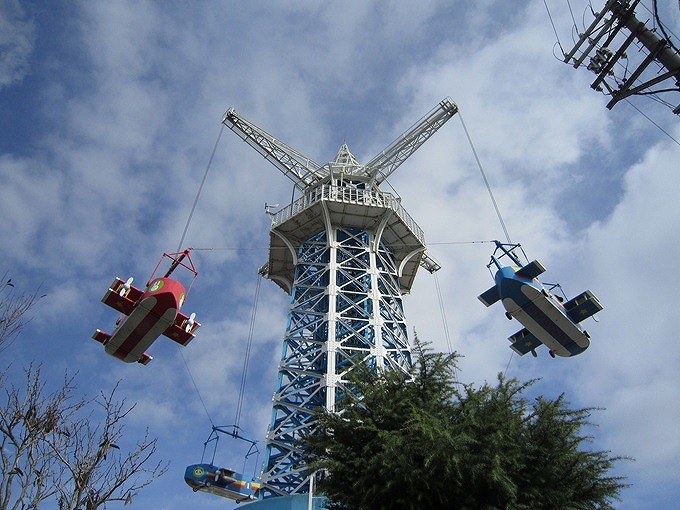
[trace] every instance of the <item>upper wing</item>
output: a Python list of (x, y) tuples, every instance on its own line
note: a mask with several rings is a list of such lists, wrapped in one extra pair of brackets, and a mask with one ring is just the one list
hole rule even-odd
[(522, 277), (533, 279), (546, 270), (544, 266), (537, 260), (534, 260), (526, 265), (519, 269), (516, 274)]
[(107, 291), (101, 300), (103, 302), (109, 306), (126, 315), (130, 315), (136, 302), (140, 299), (143, 294), (142, 291), (131, 285), (129, 289), (124, 289), (125, 282), (119, 278), (115, 278)]
[(523, 355), (535, 349), (543, 343), (525, 328), (524, 328), (507, 339), (512, 343), (510, 347), (516, 352), (521, 355)]
[(586, 290), (564, 304), (565, 309), (569, 318), (576, 323), (578, 323), (593, 315), (603, 309), (603, 308), (598, 299), (591, 291)]
[(178, 311), (178, 313), (174, 323), (164, 331), (163, 335), (184, 346), (185, 346), (195, 337), (194, 332), (202, 325), (198, 322), (196, 320), (190, 328), (188, 332), (186, 331), (189, 317)]
[(480, 295), (479, 294), (478, 299), (488, 307), (497, 302), (500, 298), (500, 294), (497, 286), (495, 285), (489, 289)]

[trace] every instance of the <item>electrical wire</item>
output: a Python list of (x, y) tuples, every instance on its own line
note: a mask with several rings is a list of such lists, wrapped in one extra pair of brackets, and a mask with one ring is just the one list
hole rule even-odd
[(680, 142), (647, 115), (638, 108), (630, 101), (625, 97), (625, 101), (641, 115), (647, 119), (651, 123), (672, 140), (676, 144), (680, 146)]
[(676, 53), (680, 53), (680, 52), (673, 42), (671, 38), (668, 34), (664, 25), (661, 21), (658, 13), (658, 9), (657, 0), (653, 0), (653, 15), (656, 22), (658, 26), (665, 38), (667, 43)]
[(558, 32), (557, 31), (550, 11), (546, 0), (543, 0), (549, 19), (556, 37), (557, 41), (557, 43), (562, 53), (563, 57), (566, 55), (563, 48), (559, 38)]

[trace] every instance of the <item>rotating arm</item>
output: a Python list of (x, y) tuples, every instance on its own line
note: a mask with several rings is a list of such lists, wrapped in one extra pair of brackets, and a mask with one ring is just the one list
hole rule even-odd
[(324, 177), (321, 166), (312, 160), (274, 137), (237, 114), (232, 107), (226, 113), (222, 121), (229, 128), (236, 133), (267, 160), (280, 170), (286, 176), (293, 181), (298, 189), (302, 190), (316, 183)]
[(450, 98), (446, 98), (384, 150), (365, 165), (368, 174), (378, 185), (385, 180), (433, 134), (454, 115), (458, 112), (458, 107)]

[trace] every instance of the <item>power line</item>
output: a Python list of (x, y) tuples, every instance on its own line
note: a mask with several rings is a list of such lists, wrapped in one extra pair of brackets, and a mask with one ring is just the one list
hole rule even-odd
[(625, 101), (639, 113), (673, 141), (676, 144), (680, 146), (680, 142), (676, 139), (667, 131), (642, 111), (634, 105), (631, 101), (626, 98)]
[(564, 57), (565, 53), (560, 41), (559, 36), (557, 31), (551, 14), (546, 0), (544, 0), (544, 4), (551, 24), (557, 40), (557, 43)]

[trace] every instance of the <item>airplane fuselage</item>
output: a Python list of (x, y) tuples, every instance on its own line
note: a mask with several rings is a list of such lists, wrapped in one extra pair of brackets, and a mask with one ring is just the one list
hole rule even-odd
[(555, 354), (564, 357), (572, 356), (580, 353), (587, 349), (590, 343), (588, 337), (578, 324), (574, 323), (567, 315), (563, 305), (535, 279), (526, 278), (516, 274), (517, 268), (507, 266), (499, 269), (494, 278), (499, 291), (501, 301), (509, 316), (516, 319)]
[(187, 467), (185, 471), (185, 482), (196, 491), (203, 491), (240, 502), (257, 500), (258, 498), (256, 494), (261, 485), (258, 479), (248, 477), (230, 470), (222, 469), (210, 464), (195, 464)]
[(146, 349), (174, 323), (185, 297), (185, 289), (179, 281), (168, 278), (155, 278), (148, 286), (129, 316), (123, 316), (121, 321), (105, 344), (105, 352), (127, 363), (137, 362), (143, 358)]

